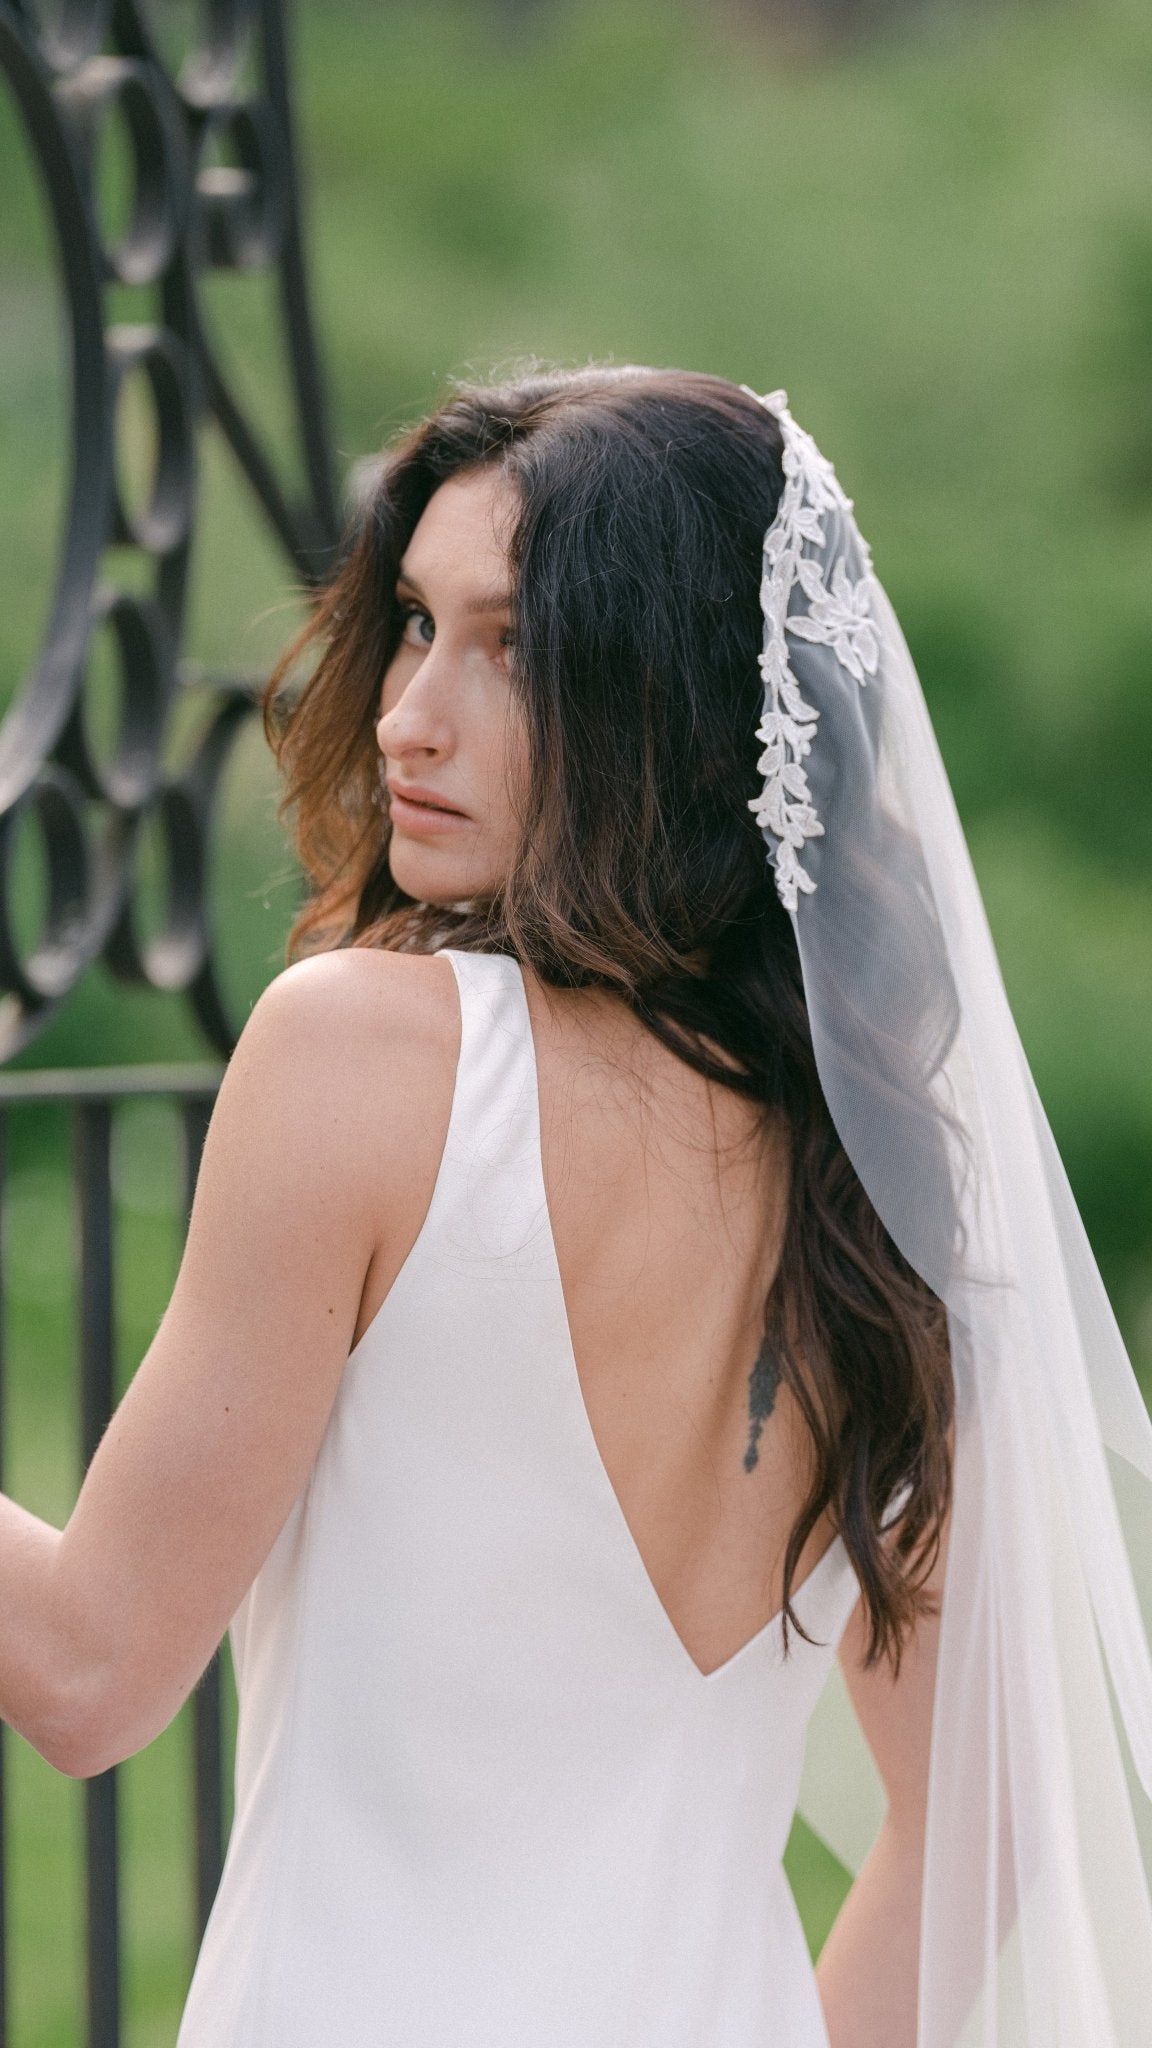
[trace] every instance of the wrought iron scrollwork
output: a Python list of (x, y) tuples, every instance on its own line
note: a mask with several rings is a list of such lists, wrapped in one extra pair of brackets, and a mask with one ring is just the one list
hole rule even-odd
[[(165, 739), (179, 686), (201, 429), (214, 416), (297, 577), (314, 584), (327, 573), (339, 542), (340, 519), (303, 261), (282, 0), (202, 0), (194, 45), (175, 72), (167, 67), (145, 0), (0, 0), (0, 59), (48, 205), (71, 334), (71, 486), (43, 643), (0, 723), (0, 1061), (26, 1046), (93, 961), (101, 957), (120, 979), (186, 995), (212, 1047), (227, 1054), (236, 1037), (216, 972), (206, 909), (206, 869), (214, 800), (231, 747), (255, 703), (240, 679), (214, 679), (215, 701), (192, 762), (175, 778), (163, 769)], [(218, 268), (275, 272), (305, 485), (303, 495), (284, 486), (280, 463), (240, 404), (213, 346), (197, 290), (204, 273)], [(116, 453), (120, 393), (133, 378), (148, 396), (156, 452), (148, 491), (136, 502), (123, 485)], [(11, 896), (14, 845), (23, 829), (39, 831), (46, 880), (44, 916), (33, 944), (22, 946)], [(90, 654), (96, 634), (106, 635), (119, 675), (119, 731), (101, 759), (90, 742), (86, 706)], [(101, 218), (95, 172), (103, 134), (113, 120), (126, 138), (131, 187), (126, 218), (114, 232)], [(140, 847), (149, 828), (167, 852), (168, 899), (160, 930), (142, 937), (134, 894)], [(105, 289), (117, 283), (150, 289), (152, 319), (128, 325), (106, 320)], [(144, 592), (101, 575), (110, 546), (132, 548), (145, 564)]]

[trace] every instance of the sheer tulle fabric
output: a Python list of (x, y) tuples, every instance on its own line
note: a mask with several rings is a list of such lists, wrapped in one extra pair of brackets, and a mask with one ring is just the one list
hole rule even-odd
[[(974, 871), (914, 666), (841, 493), (802, 545), (811, 570), (789, 590), (790, 673), (819, 720), (809, 728), (805, 796), (820, 826), (801, 845), (807, 878), (792, 907), (821, 1082), (845, 1149), (894, 1241), (948, 1306), (957, 1396), (956, 1484), (942, 1617), (923, 1894), (919, 2048), (1145, 2048), (1152, 2023), (1152, 1904), (1137, 1832), (1152, 1796), (1152, 1665), (1131, 1566), (1145, 1565), (1152, 1520), (1152, 1429), (1010, 1012)], [(879, 656), (869, 673), (843, 663), (832, 635), (808, 626), (810, 594), (836, 585), (867, 585)], [(810, 1770), (810, 1817), (838, 1845), (828, 1790)], [(1123, 1526), (1105, 1450), (1126, 1461)]]

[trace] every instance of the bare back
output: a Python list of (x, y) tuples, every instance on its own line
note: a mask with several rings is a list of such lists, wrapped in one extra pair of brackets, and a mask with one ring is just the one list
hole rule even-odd
[[(702, 1671), (713, 1671), (761, 1629), (779, 1609), (784, 1549), (806, 1488), (806, 1437), (795, 1402), (782, 1387), (751, 1473), (743, 1465), (748, 1436), (748, 1378), (762, 1334), (764, 1304), (780, 1254), (788, 1191), (788, 1150), (783, 1129), (764, 1130), (759, 1108), (697, 1074), (656, 1040), (616, 999), (591, 991), (556, 991), (525, 975), (539, 1080), (545, 1184), (581, 1389), (596, 1444), (647, 1573), (685, 1649)], [(383, 1230), (366, 1281), (354, 1338), (366, 1330), (416, 1237), (430, 1201), (450, 1110), (460, 1022), (448, 963), (412, 960), (424, 997), (422, 1029), (402, 1057), (404, 1179), (382, 1172), (379, 1194)], [(832, 1539), (830, 1525), (814, 1530), (797, 1575), (802, 1581)], [(395, 1130), (380, 1159), (396, 1162)]]

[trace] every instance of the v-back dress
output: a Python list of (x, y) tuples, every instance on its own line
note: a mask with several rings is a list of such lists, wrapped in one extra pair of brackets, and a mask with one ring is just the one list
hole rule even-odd
[(451, 953), (462, 1005), (461, 1046), (447, 1138), (427, 1218), (391, 1291), (350, 1355), (312, 1473), (229, 1628), (239, 1691), (235, 1816), (224, 1869), (183, 2016), (177, 2048), (828, 2048), (812, 1967), (781, 1860), (796, 1803), (806, 1726), (859, 1589), (839, 1538), (803, 1582), (794, 1604), (815, 1645), (792, 1633), (787, 1658), (778, 1617), (706, 1677), (683, 1646), (650, 1580), (596, 1446), (576, 1370), (544, 1188), (533, 1038), (520, 968), (510, 957)]

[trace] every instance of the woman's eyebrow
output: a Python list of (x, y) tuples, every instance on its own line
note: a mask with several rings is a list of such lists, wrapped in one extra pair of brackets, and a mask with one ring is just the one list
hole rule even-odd
[[(480, 594), (472, 598), (466, 604), (464, 609), (473, 613), (496, 613), (512, 609), (512, 593), (505, 591)], [(403, 594), (412, 596), (425, 605), (428, 601), (415, 578), (401, 570), (397, 578), (397, 595)]]

